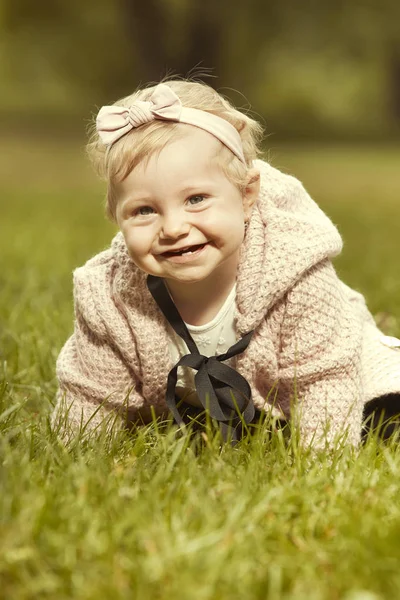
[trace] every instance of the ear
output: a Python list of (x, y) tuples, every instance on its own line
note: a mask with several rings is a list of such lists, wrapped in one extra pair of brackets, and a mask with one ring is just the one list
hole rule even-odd
[(260, 174), (259, 169), (253, 168), (248, 171), (247, 176), (247, 182), (243, 194), (243, 205), (246, 221), (250, 218), (253, 206), (257, 200), (259, 196), (260, 186)]

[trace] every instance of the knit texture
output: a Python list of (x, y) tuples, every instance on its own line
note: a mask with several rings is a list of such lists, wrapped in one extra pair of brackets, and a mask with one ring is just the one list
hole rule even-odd
[[(235, 326), (240, 337), (254, 328), (254, 334), (246, 351), (234, 359), (234, 366), (250, 383), (256, 408), (297, 420), (303, 445), (331, 443), (336, 435), (346, 432), (348, 443), (357, 444), (360, 439), (363, 405), (376, 396), (400, 391), (400, 351), (383, 345), (380, 340), (382, 336), (367, 308), (363, 296), (340, 281), (330, 261), (342, 251), (342, 241), (337, 229), (311, 198), (298, 180), (279, 171), (262, 161), (255, 161), (261, 173), (261, 188), (242, 247), (237, 279)], [(57, 362), (59, 389), (53, 420), (68, 406), (68, 422), (74, 428), (86, 423), (88, 428), (97, 427), (108, 414), (121, 414), (121, 424), (130, 422), (153, 406), (157, 415), (167, 412), (165, 401), (167, 377), (173, 365), (168, 346), (168, 325), (146, 287), (146, 274), (138, 269), (129, 257), (122, 234), (118, 232), (109, 249), (97, 255), (74, 272), (75, 328), (73, 334), (62, 349)]]

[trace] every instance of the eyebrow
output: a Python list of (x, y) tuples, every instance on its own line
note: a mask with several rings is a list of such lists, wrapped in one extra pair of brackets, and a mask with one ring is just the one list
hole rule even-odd
[[(207, 185), (208, 186), (211, 184), (203, 182), (195, 185), (186, 186), (177, 193), (186, 195), (192, 192), (197, 192)], [(126, 199), (123, 204), (125, 205), (133, 203), (137, 203), (148, 202), (153, 201), (153, 197), (149, 196), (138, 197), (132, 196)]]

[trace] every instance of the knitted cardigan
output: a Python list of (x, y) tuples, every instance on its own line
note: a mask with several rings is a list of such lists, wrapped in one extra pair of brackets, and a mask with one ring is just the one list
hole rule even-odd
[[(254, 334), (246, 351), (234, 359), (234, 367), (249, 381), (256, 409), (267, 410), (280, 417), (296, 419), (303, 445), (333, 442), (336, 434), (347, 433), (347, 441), (353, 445), (359, 443), (364, 403), (378, 396), (400, 391), (400, 350), (387, 347), (381, 342), (382, 332), (378, 330), (361, 294), (351, 289), (339, 280), (330, 260), (342, 250), (342, 241), (337, 229), (311, 198), (297, 179), (282, 173), (263, 161), (254, 161), (261, 173), (261, 186), (259, 198), (253, 209), (248, 229), (242, 246), (237, 276), (235, 323), (238, 338), (254, 329)], [(173, 366), (168, 347), (167, 323), (147, 289), (146, 274), (137, 268), (129, 257), (122, 234), (117, 233), (110, 248), (96, 255), (74, 273), (75, 330), (62, 349), (57, 362), (58, 398), (53, 419), (68, 405), (68, 423), (74, 427), (87, 423), (88, 429), (98, 426), (107, 415), (121, 413), (121, 423), (152, 406), (157, 414), (166, 411), (165, 397), (168, 372)]]

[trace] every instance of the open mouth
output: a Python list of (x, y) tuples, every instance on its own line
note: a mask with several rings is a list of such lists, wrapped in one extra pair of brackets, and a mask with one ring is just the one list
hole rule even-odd
[(170, 251), (162, 253), (162, 256), (168, 258), (168, 257), (179, 256), (188, 255), (203, 249), (206, 244), (206, 243), (202, 244), (196, 245), (186, 247), (178, 251)]

